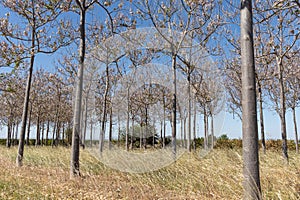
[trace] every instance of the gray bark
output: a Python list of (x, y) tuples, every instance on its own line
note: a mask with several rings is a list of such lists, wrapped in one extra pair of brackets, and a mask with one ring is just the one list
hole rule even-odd
[(242, 121), (243, 143), (243, 160), (244, 164), (243, 171), (244, 179), (243, 183), (244, 193), (244, 199), (261, 199), (261, 193), (260, 180), (259, 167), (258, 144), (257, 112), (256, 105), (256, 95), (255, 74), (254, 51), (253, 47), (252, 6), (252, 0), (241, 0), (241, 25), (240, 23), (241, 30), (241, 58), (242, 80)]
[[(127, 113), (126, 126), (125, 141), (125, 148), (127, 152), (129, 149), (129, 143), (128, 141), (129, 137), (128, 139), (129, 135), (129, 131), (130, 115), (130, 103), (129, 98), (130, 100), (129, 93), (129, 87), (128, 85), (127, 92)], [(132, 144), (132, 141), (131, 142)]]
[(197, 113), (196, 100), (194, 102), (194, 114), (193, 125), (194, 123), (193, 130), (193, 138), (194, 136), (193, 142), (193, 147), (195, 152), (196, 150), (196, 130), (197, 126), (196, 128)]
[(172, 61), (173, 79), (173, 86), (174, 88), (172, 102), (173, 100), (172, 109), (172, 151), (174, 159), (176, 158), (176, 151), (177, 153), (176, 146), (176, 121), (177, 105), (176, 107), (177, 101), (177, 84), (176, 65), (176, 55), (173, 55), (172, 57)]
[(284, 84), (283, 77), (283, 70), (282, 59), (278, 58), (277, 59), (278, 72), (280, 95), (280, 109), (279, 113), (281, 122), (281, 127), (282, 145), (282, 149), (283, 157), (288, 163), (288, 148), (287, 143), (286, 124), (286, 115), (285, 96)]
[[(29, 101), (31, 85), (32, 75), (34, 65), (35, 57), (35, 48), (34, 50), (35, 44), (35, 39), (36, 39), (35, 35), (36, 31), (35, 29), (35, 25), (34, 23), (32, 26), (32, 33), (31, 50), (30, 63), (28, 75), (27, 79), (26, 90), (24, 98), (24, 103), (22, 117), (22, 122), (21, 127), (20, 138), (18, 148), (18, 154), (16, 159), (16, 163), (18, 167), (22, 166), (23, 163), (22, 163), (24, 151), (24, 147), (25, 135), (27, 119), (28, 113)], [(33, 5), (32, 7), (32, 11), (33, 21), (35, 24), (35, 9)], [(34, 2), (33, 0), (31, 2), (34, 6)]]
[(188, 78), (187, 76), (188, 84), (188, 131), (187, 146), (188, 151), (191, 152), (191, 90), (190, 75), (190, 69), (189, 67)]
[(26, 144), (28, 147), (30, 140), (30, 132), (31, 122), (32, 110), (32, 106), (30, 106), (30, 108), (28, 120), (27, 133), (26, 140)]
[(214, 118), (212, 114), (211, 117), (211, 125), (210, 123), (211, 127), (211, 149), (215, 148), (214, 147)]
[(12, 130), (12, 122), (11, 118), (12, 120), (11, 115), (8, 120), (7, 129), (7, 134), (6, 147), (9, 148), (11, 147)]
[(294, 108), (292, 108), (293, 116), (294, 129), (295, 137), (296, 152), (297, 153), (299, 153), (299, 144), (298, 137), (297, 126), (296, 113), (296, 109)]
[(110, 107), (110, 111), (109, 115), (110, 113), (109, 120), (109, 150), (111, 150), (112, 146), (112, 129), (113, 121), (112, 116), (113, 112), (112, 111), (112, 107)]
[(74, 118), (72, 137), (71, 159), (70, 166), (70, 175), (71, 179), (73, 177), (80, 176), (79, 166), (80, 146), (80, 136), (79, 138), (80, 132), (81, 111), (82, 101), (83, 79), (84, 66), (85, 54), (86, 43), (85, 32), (85, 26), (86, 8), (85, 1), (82, 1), (82, 3), (78, 0), (76, 0), (77, 5), (80, 7), (80, 28), (79, 26), (80, 34), (79, 60), (78, 72), (77, 76), (79, 77), (76, 83), (75, 108), (74, 109)]
[(94, 146), (93, 145), (93, 123), (91, 118), (90, 125), (90, 147)]
[(258, 90), (259, 107), (260, 119), (260, 123), (261, 135), (261, 139), (262, 149), (265, 154), (266, 152), (265, 136), (264, 131), (264, 125), (263, 110), (263, 105), (262, 94), (261, 87), (259, 87)]

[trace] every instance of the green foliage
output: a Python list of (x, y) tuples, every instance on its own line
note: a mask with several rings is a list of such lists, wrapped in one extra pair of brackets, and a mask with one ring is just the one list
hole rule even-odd
[(229, 140), (229, 138), (226, 134), (222, 134), (218, 139), (219, 140)]

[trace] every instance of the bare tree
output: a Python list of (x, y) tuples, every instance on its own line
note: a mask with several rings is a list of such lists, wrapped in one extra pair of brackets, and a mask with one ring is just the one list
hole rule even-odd
[(258, 143), (257, 117), (256, 100), (255, 72), (254, 50), (252, 20), (252, 0), (241, 0), (241, 45), (242, 89), (242, 115), (243, 143), (243, 151), (244, 167), (243, 171), (244, 177), (244, 199), (261, 199), (261, 192), (259, 170)]
[[(8, 9), (15, 15), (19, 17), (26, 24), (21, 27), (19, 22), (10, 22), (9, 13), (5, 18), (1, 19), (2, 22), (0, 28), (0, 32), (5, 39), (3, 43), (7, 46), (13, 47), (7, 49), (14, 49), (17, 56), (6, 55), (3, 59), (6, 60), (6, 65), (11, 65), (18, 67), (24, 60), (29, 60), (28, 77), (27, 76), (26, 92), (24, 96), (24, 102), (20, 137), (18, 153), (16, 160), (17, 166), (21, 166), (24, 152), (24, 141), (28, 110), (30, 92), (33, 68), (35, 62), (35, 58), (38, 53), (53, 53), (63, 46), (69, 44), (69, 41), (61, 39), (64, 34), (68, 32), (66, 26), (58, 26), (59, 22), (55, 19), (69, 6), (69, 2), (45, 1), (38, 1), (34, 0), (28, 1), (5, 1), (1, 0), (1, 4)], [(55, 37), (48, 37), (55, 29), (59, 34), (53, 34)], [(55, 25), (59, 28), (54, 28)], [(66, 29), (62, 32), (65, 27)]]
[(81, 111), (82, 103), (83, 80), (84, 67), (85, 63), (84, 64), (85, 59), (86, 47), (86, 14), (89, 8), (90, 8), (97, 2), (94, 0), (90, 1), (82, 0), (84, 1), (75, 0), (77, 6), (78, 6), (80, 18), (79, 30), (80, 34), (79, 57), (79, 63), (77, 76), (78, 78), (76, 82), (75, 104), (74, 111), (74, 119), (72, 138), (71, 162), (70, 169), (70, 174), (71, 178), (73, 177), (80, 176), (79, 165), (79, 156), (80, 134)]

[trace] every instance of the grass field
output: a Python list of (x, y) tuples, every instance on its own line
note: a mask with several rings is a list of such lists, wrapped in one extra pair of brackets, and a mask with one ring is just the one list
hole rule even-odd
[[(25, 147), (24, 166), (20, 168), (15, 167), (15, 160), (17, 149), (16, 147), (9, 149), (2, 146), (0, 149), (0, 199), (135, 199), (237, 199), (242, 199), (242, 159), (240, 150), (216, 150), (212, 151), (204, 158), (200, 158), (195, 154), (191, 154), (185, 153), (177, 162), (157, 171), (139, 174), (121, 172), (110, 168), (104, 165), (87, 150), (81, 150), (80, 164), (82, 177), (71, 180), (69, 178), (69, 167), (70, 149), (62, 147), (55, 148), (47, 147)], [(263, 194), (263, 199), (300, 199), (300, 155), (290, 151), (290, 161), (288, 165), (284, 163), (279, 152), (269, 151), (266, 155), (260, 154), (260, 163), (261, 181)]]

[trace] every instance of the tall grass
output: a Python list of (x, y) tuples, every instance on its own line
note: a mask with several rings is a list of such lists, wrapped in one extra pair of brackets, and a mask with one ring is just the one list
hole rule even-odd
[[(0, 147), (0, 199), (23, 199), (27, 198), (34, 199), (242, 199), (242, 158), (240, 150), (224, 150), (220, 149), (212, 151), (205, 158), (201, 158), (196, 154), (190, 154), (186, 153), (178, 160), (174, 163), (166, 167), (156, 171), (138, 174), (126, 173), (111, 169), (103, 164), (87, 150), (82, 150), (80, 156), (80, 165), (82, 177), (74, 180), (69, 180), (69, 169), (70, 149), (61, 147), (56, 148), (46, 147), (30, 147), (25, 149), (24, 162), (24, 166), (20, 168), (15, 167), (16, 148), (7, 149), (4, 147)], [(290, 151), (290, 163), (286, 165), (279, 152), (268, 151), (266, 155), (260, 154), (260, 162), (261, 182), (264, 199), (300, 199), (300, 156)]]

